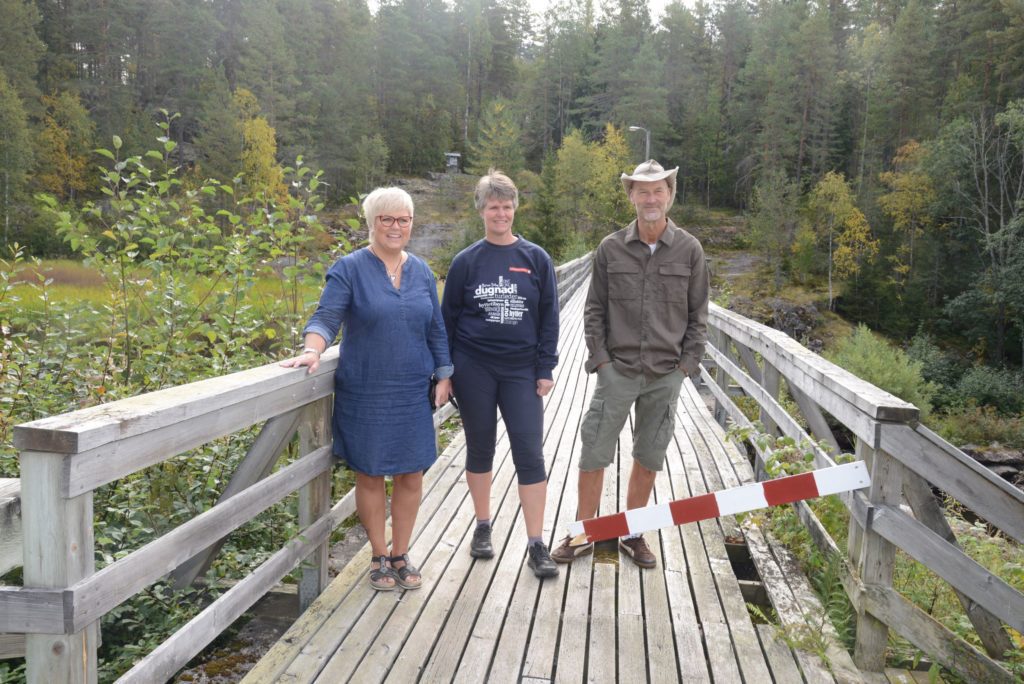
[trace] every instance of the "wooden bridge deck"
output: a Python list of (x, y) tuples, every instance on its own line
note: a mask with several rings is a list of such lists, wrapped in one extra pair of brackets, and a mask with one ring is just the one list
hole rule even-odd
[[(844, 650), (832, 646), (825, 661), (810, 653), (789, 648), (772, 625), (754, 624), (729, 557), (728, 542), (747, 543), (780, 620), (791, 625), (808, 621), (810, 630), (830, 632), (807, 582), (785, 553), (749, 524), (741, 529), (732, 517), (648, 533), (647, 538), (658, 557), (657, 570), (642, 571), (610, 547), (561, 568), (559, 577), (540, 582), (525, 565), (525, 530), (519, 510), (509, 443), (499, 426), (492, 504), (496, 558), (476, 561), (468, 555), (474, 516), (463, 470), (465, 442), (461, 432), (426, 475), (424, 496), (410, 554), (422, 571), (425, 585), (418, 591), (372, 592), (365, 578), (371, 552), (365, 547), (249, 674), (245, 682), (446, 681), (473, 682), (609, 681), (632, 682), (761, 682), (914, 681), (907, 672), (864, 677)], [(578, 425), (593, 389), (593, 377), (583, 372), (582, 311), (585, 287), (564, 305), (557, 383), (546, 404), (544, 449), (550, 474), (544, 536), (553, 544), (562, 537), (576, 510), (576, 466), (579, 455)], [(665, 471), (657, 478), (655, 498), (660, 501), (690, 496), (753, 480), (748, 464), (712, 419), (696, 389), (687, 381), (678, 406), (676, 430)], [(631, 459), (625, 446), (616, 465), (609, 469), (600, 511), (623, 509)], [(628, 423), (620, 444), (631, 444)]]

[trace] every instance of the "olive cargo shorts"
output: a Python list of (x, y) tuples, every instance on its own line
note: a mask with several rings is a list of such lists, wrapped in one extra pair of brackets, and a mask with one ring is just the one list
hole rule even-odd
[(633, 458), (650, 471), (662, 471), (668, 445), (672, 437), (675, 411), (684, 376), (681, 371), (675, 371), (654, 380), (647, 380), (643, 376), (629, 377), (618, 372), (612, 363), (606, 363), (597, 370), (597, 383), (591, 402), (580, 428), (582, 451), (579, 467), (583, 472), (606, 468), (614, 460), (616, 443), (631, 409), (635, 402), (635, 426), (633, 442)]

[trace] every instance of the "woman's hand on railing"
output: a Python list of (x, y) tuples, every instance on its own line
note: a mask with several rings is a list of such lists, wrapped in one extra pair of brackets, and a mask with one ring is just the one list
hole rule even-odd
[(451, 378), (446, 378), (437, 381), (435, 388), (434, 401), (434, 407), (439, 408), (443, 406), (448, 402), (451, 395)]
[(279, 362), (279, 365), (287, 368), (296, 368), (302, 366), (307, 366), (309, 374), (314, 373), (318, 368), (320, 364), (320, 355), (315, 349), (307, 348), (299, 356)]

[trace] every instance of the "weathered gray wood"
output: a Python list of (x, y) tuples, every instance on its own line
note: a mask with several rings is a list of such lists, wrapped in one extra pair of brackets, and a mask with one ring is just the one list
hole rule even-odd
[[(793, 417), (789, 415), (769, 392), (756, 383), (729, 360), (718, 355), (713, 349), (710, 353), (742, 388), (746, 394), (756, 400), (764, 413), (771, 417), (777, 429), (799, 443), (806, 443), (815, 455), (815, 467), (825, 467), (835, 465), (834, 461), (806, 432)], [(717, 400), (725, 409), (736, 423), (742, 426), (753, 426), (732, 401), (720, 394), (721, 389), (717, 387), (710, 387)]]
[[(904, 495), (918, 521), (930, 529), (947, 542), (960, 548), (955, 535), (926, 481), (915, 473), (907, 471), (904, 476)], [(1010, 650), (1013, 646), (1000, 621), (978, 604), (954, 587), (955, 592), (988, 654), (996, 658), (1001, 658), (1006, 651)]]
[(117, 682), (144, 684), (166, 681), (198, 653), (216, 638), (250, 607), (271, 589), (317, 546), (328, 540), (333, 529), (349, 515), (354, 504), (346, 498), (338, 502), (330, 511), (290, 540), (286, 545), (185, 625), (122, 676)]
[[(777, 403), (780, 397), (781, 385), (781, 373), (771, 364), (765, 361), (763, 372), (762, 385), (767, 394), (773, 401)], [(778, 435), (779, 428), (777, 424), (765, 408), (761, 406), (759, 418), (767, 433), (773, 435)]]
[(1024, 492), (1014, 487), (925, 427), (920, 425), (913, 429), (907, 426), (887, 425), (881, 432), (881, 443), (884, 449), (913, 471), (957, 499), (971, 510), (1019, 542), (1024, 543)]
[(0, 575), (5, 574), (12, 569), (22, 564), (22, 524), (20, 490), (20, 481), (15, 478), (2, 478), (0, 482)]
[(900, 634), (935, 661), (962, 675), (968, 682), (1000, 682), (1008, 684), (1017, 680), (1000, 665), (954, 634), (937, 621), (894, 590), (873, 586), (864, 586), (862, 600), (866, 609), (893, 626)]
[(789, 391), (798, 405), (814, 436), (820, 441), (824, 441), (831, 449), (833, 457), (839, 454), (841, 450), (837, 441), (823, 414), (810, 396), (795, 386), (790, 386)]
[[(786, 334), (750, 320), (712, 303), (709, 308), (709, 327), (721, 330), (740, 343), (760, 354), (765, 360), (778, 368), (787, 378), (818, 401), (814, 388), (821, 387), (844, 403), (854, 406), (874, 419), (895, 421), (916, 420), (919, 413), (915, 407), (838, 367), (805, 348)], [(823, 405), (832, 414), (843, 420), (839, 415)], [(787, 368), (797, 372), (790, 373)]]
[(727, 352), (730, 342), (729, 338), (723, 331), (711, 329), (709, 333), (709, 341), (713, 340), (714, 344), (707, 345), (707, 352), (716, 362), (715, 378), (714, 383), (719, 391), (715, 393), (716, 401), (714, 416), (716, 421), (723, 427), (726, 423), (725, 405), (721, 400), (717, 400), (718, 395), (729, 396), (729, 373), (723, 368), (723, 364), (728, 363), (730, 367), (735, 368), (735, 364), (732, 364)]
[[(615, 609), (615, 567), (607, 563), (593, 563), (593, 591), (594, 599), (591, 609), (591, 621), (588, 653), (587, 682), (616, 682), (617, 672), (616, 657), (617, 653), (615, 631), (616, 622)], [(628, 667), (636, 667), (639, 663), (623, 663)]]
[(16, 658), (23, 658), (25, 655), (25, 634), (0, 634), (0, 660)]
[[(268, 420), (235, 471), (218, 499), (218, 505), (269, 475), (283, 450), (295, 432), (304, 409), (296, 409)], [(213, 559), (225, 541), (223, 537), (215, 543), (181, 565), (172, 574), (175, 589), (180, 590), (191, 585), (197, 577), (205, 573)]]
[[(64, 589), (91, 575), (94, 569), (94, 550), (92, 493), (69, 499), (62, 497), (60, 480), (63, 458), (60, 454), (23, 453), (21, 458), (23, 532), (26, 550), (23, 569), (24, 583), (26, 587)], [(84, 623), (70, 630), (67, 625), (60, 632), (26, 635), (27, 684), (49, 684), (53, 682), (72, 684), (90, 684), (97, 680), (97, 624)]]
[[(265, 418), (256, 418), (230, 426), (228, 416), (241, 415), (243, 406), (258, 411), (252, 404), (283, 394), (289, 398), (292, 406), (303, 403), (298, 398), (305, 397), (311, 401), (333, 392), (333, 373), (337, 365), (338, 350), (337, 345), (324, 352), (318, 371), (309, 375), (304, 368), (287, 369), (273, 363), (227, 375), (178, 386), (14, 426), (14, 444), (21, 451), (46, 451), (58, 453), (80, 454), (111, 443), (120, 443), (132, 437), (148, 435), (168, 427), (178, 429), (181, 423), (192, 423), (201, 417), (226, 411), (224, 430), (208, 437), (204, 441), (229, 433), (258, 422)], [(258, 412), (267, 417), (283, 413), (285, 409)]]
[(0, 632), (30, 633), (45, 634), (62, 633), (70, 624), (70, 620), (66, 613), (64, 592), (57, 588), (47, 589), (0, 586)]
[[(860, 555), (857, 562), (858, 573), (864, 584), (891, 588), (895, 561), (895, 547), (872, 527), (864, 532)], [(866, 612), (859, 612), (857, 622), (857, 634), (854, 658), (859, 669), (880, 673), (885, 667), (885, 652), (888, 642), (888, 625)], [(869, 501), (875, 505), (899, 505), (902, 492), (902, 466), (885, 452), (875, 451), (871, 471), (871, 485), (868, 495)]]
[[(320, 448), (332, 449), (332, 430), (331, 421), (333, 405), (333, 397), (326, 397), (303, 408), (303, 419), (300, 424), (299, 453), (307, 453)], [(298, 510), (300, 527), (309, 527), (331, 509), (331, 468), (327, 468), (300, 489)], [(299, 611), (305, 610), (328, 584), (328, 564), (329, 540), (325, 539), (302, 563), (302, 573), (299, 583)]]
[(323, 447), (297, 461), (232, 498), (229, 504), (215, 506), (163, 536), (77, 583), (72, 587), (74, 606), (74, 625), (77, 629), (97, 619), (213, 542), (229, 533), (299, 488), (331, 465), (330, 448)]
[(891, 505), (876, 505), (871, 515), (871, 529), (879, 535), (899, 548), (974, 601), (1018, 631), (1024, 632), (1024, 596), (985, 568), (967, 556), (957, 547), (938, 536), (922, 524)]
[(774, 681), (779, 682), (799, 682), (803, 681), (792, 652), (782, 639), (778, 637), (772, 625), (757, 624), (756, 629), (772, 672)]

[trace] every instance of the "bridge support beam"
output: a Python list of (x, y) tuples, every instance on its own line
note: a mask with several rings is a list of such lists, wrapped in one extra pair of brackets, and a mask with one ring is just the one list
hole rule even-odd
[[(859, 551), (857, 567), (864, 585), (875, 585), (885, 590), (891, 590), (896, 548), (889, 542), (871, 530), (869, 514), (867, 527), (860, 536)], [(902, 495), (903, 465), (882, 450), (872, 450), (858, 442), (858, 451), (866, 456), (870, 453), (871, 486), (868, 497), (871, 504), (888, 504), (899, 507)], [(888, 641), (888, 625), (861, 608), (858, 615), (854, 661), (859, 669), (871, 672), (882, 672), (885, 668), (885, 658)], [(851, 534), (850, 543), (855, 544), (854, 535)]]
[[(21, 453), (22, 505), (24, 549), (24, 587), (63, 589), (94, 573), (93, 492), (69, 498), (62, 496), (63, 480), (67, 475), (66, 454), (26, 451)], [(49, 684), (53, 682), (72, 684), (91, 684), (97, 681), (98, 623), (92, 623), (75, 634), (28, 634), (26, 638), (27, 684)]]
[[(334, 396), (328, 396), (308, 405), (304, 410), (299, 426), (300, 453), (309, 453), (320, 447), (331, 444), (332, 438), (331, 422)], [(332, 469), (328, 469), (313, 479), (299, 491), (299, 525), (302, 530), (330, 512), (331, 507)], [(302, 562), (302, 575), (299, 582), (299, 609), (303, 612), (328, 585), (328, 561), (330, 542), (329, 538)]]

